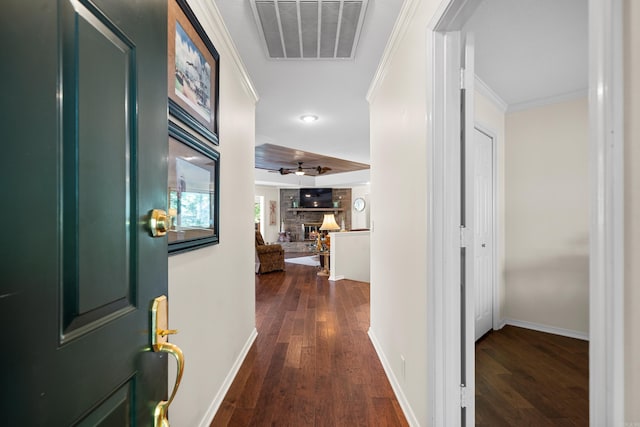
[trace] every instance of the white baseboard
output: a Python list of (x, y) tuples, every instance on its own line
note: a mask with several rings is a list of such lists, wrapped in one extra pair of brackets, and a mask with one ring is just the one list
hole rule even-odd
[(385, 356), (381, 349), (378, 341), (370, 327), (368, 334), (379, 358), (396, 397), (408, 422), (411, 427), (419, 427), (420, 425), (409, 403), (406, 398), (402, 389)]
[(530, 322), (507, 318), (506, 318), (501, 321), (502, 326), (506, 325), (510, 325), (538, 331), (573, 338), (579, 339), (587, 341), (590, 340), (588, 334), (583, 332), (555, 327), (536, 323)]
[(343, 275), (335, 276), (331, 275), (328, 279), (328, 280), (335, 281), (343, 280), (346, 277)]
[(219, 408), (224, 398), (237, 374), (257, 336), (257, 330), (254, 328), (251, 333), (239, 355), (225, 379), (214, 399), (199, 424), (199, 427), (209, 427)]

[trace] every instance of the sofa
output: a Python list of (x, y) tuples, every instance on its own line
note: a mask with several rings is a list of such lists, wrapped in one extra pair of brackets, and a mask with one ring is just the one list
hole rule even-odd
[(280, 244), (265, 244), (265, 243), (260, 231), (255, 231), (255, 249), (256, 255), (255, 272), (258, 274), (266, 273), (276, 271), (284, 271), (285, 267), (284, 256), (284, 250)]

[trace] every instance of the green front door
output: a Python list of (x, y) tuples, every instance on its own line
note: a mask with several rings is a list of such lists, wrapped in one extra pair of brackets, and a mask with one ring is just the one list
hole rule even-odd
[(150, 425), (154, 406), (167, 395), (167, 355), (149, 351), (149, 308), (154, 297), (167, 293), (167, 238), (151, 238), (145, 228), (145, 217), (152, 208), (166, 209), (167, 102), (166, 87), (166, 0), (7, 0), (0, 7), (2, 92), (0, 96), (2, 141), (2, 249), (0, 260), (0, 317), (3, 329), (0, 354), (0, 424), (8, 426), (105, 426)]

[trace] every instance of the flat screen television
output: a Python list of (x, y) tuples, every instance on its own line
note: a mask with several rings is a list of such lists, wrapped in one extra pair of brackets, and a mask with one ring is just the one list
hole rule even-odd
[(301, 188), (299, 200), (300, 200), (300, 207), (305, 208), (329, 208), (333, 207), (332, 198), (332, 188)]

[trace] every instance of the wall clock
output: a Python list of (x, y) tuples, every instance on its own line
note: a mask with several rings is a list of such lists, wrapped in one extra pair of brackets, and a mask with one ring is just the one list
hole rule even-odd
[(364, 210), (365, 206), (365, 200), (362, 198), (359, 197), (355, 199), (353, 204), (354, 208), (357, 212), (361, 212)]

